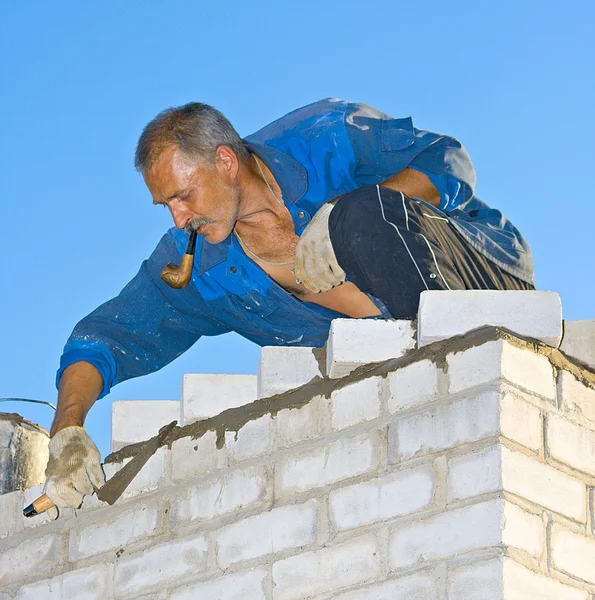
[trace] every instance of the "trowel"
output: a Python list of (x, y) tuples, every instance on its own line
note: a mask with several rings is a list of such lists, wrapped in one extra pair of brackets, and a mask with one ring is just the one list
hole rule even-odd
[[(174, 421), (160, 429), (157, 435), (146, 441), (137, 454), (108, 481), (100, 488), (96, 490), (97, 496), (100, 500), (111, 505), (115, 503), (148, 460), (164, 442), (166, 438), (176, 425), (178, 421)], [(46, 494), (44, 494), (22, 510), (25, 517), (32, 517), (41, 514), (55, 505)]]

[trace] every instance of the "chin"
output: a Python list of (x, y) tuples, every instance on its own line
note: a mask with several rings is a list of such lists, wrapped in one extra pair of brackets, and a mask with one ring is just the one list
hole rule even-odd
[(221, 231), (223, 230), (219, 227), (211, 225), (206, 227), (201, 234), (206, 241), (211, 244), (218, 244), (222, 242), (228, 238), (231, 232)]

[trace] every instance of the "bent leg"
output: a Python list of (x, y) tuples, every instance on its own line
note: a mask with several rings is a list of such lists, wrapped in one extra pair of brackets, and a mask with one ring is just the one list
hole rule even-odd
[(367, 186), (343, 196), (332, 210), (329, 222), (330, 238), (339, 264), (353, 283), (362, 291), (380, 299), (394, 318), (414, 319), (417, 313), (420, 293), (425, 290), (453, 289), (533, 289), (530, 285), (505, 272), (470, 246), (446, 219), (439, 217), (423, 203), (405, 196), (400, 192), (377, 186)]

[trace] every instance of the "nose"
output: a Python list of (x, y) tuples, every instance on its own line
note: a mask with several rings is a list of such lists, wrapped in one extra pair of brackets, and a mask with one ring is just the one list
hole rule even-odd
[(172, 201), (169, 206), (175, 225), (178, 228), (183, 229), (188, 222), (193, 218), (192, 212), (185, 206), (180, 202)]

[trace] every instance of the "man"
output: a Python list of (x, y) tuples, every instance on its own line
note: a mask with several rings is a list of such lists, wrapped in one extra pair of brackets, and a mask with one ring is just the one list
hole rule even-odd
[[(420, 293), (425, 289), (534, 289), (530, 250), (517, 229), (498, 212), (474, 197), (475, 173), (467, 152), (456, 139), (414, 128), (411, 119), (395, 119), (369, 106), (327, 99), (294, 111), (242, 141), (226, 118), (210, 106), (194, 103), (162, 112), (143, 130), (136, 152), (136, 168), (141, 172), (155, 203), (170, 210), (176, 227), (167, 232), (135, 278), (115, 297), (78, 323), (65, 348), (58, 374), (59, 406), (52, 426), (46, 492), (57, 506), (79, 506), (83, 497), (104, 482), (98, 450), (82, 428), (88, 409), (116, 383), (160, 369), (192, 346), (201, 336), (237, 332), (260, 345), (323, 346), (333, 317), (415, 318)], [(182, 289), (172, 289), (159, 278), (165, 264), (179, 262), (191, 231), (199, 233), (191, 283)]]

